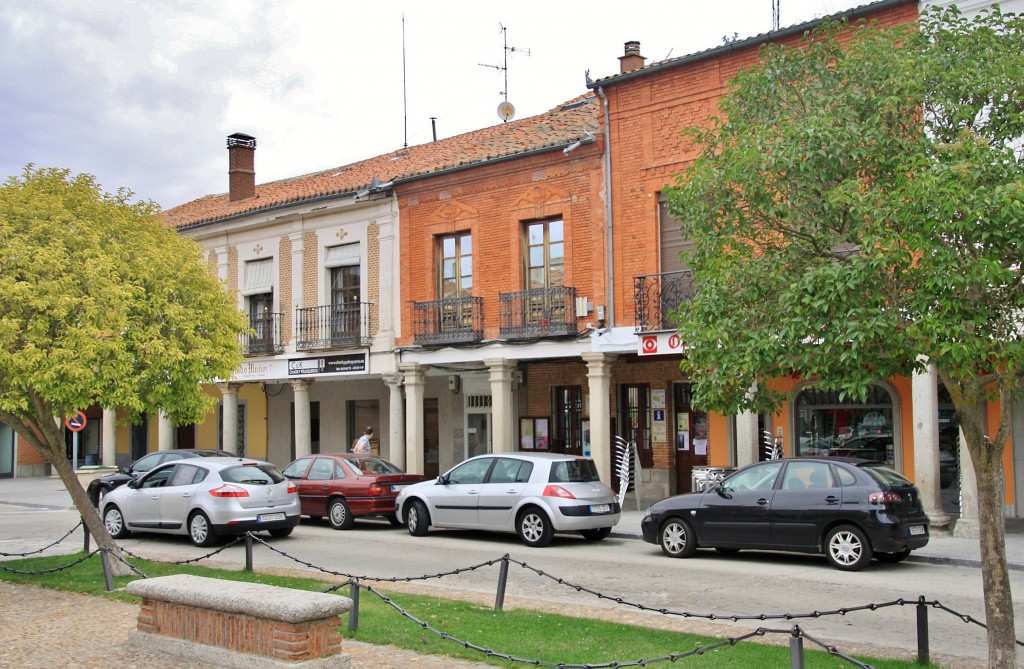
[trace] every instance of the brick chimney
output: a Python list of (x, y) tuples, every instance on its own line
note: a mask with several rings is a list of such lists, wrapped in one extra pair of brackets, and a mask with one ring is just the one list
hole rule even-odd
[(227, 146), (229, 154), (229, 201), (236, 201), (254, 197), (256, 193), (255, 182), (254, 156), (256, 145), (256, 138), (240, 132), (227, 136)]
[(645, 57), (640, 54), (640, 41), (628, 41), (624, 43), (625, 49), (624, 56), (620, 57), (620, 72), (622, 74), (643, 68), (645, 64)]

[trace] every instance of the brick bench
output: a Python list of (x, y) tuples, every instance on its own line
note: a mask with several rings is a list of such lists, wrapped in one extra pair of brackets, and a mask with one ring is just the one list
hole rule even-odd
[(349, 656), (343, 652), (339, 616), (351, 609), (352, 600), (344, 596), (296, 590), (261, 584), (222, 580), (189, 575), (176, 575), (131, 581), (126, 591), (142, 598), (136, 631), (131, 634), (130, 644), (141, 650), (155, 650), (221, 666), (249, 669), (256, 667), (287, 667), (307, 669), (326, 667), (345, 669), (349, 668)]

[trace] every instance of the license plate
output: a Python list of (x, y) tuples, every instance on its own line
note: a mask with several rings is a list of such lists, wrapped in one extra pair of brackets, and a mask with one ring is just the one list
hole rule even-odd
[(286, 518), (286, 514), (282, 512), (272, 513), (260, 514), (256, 517), (258, 522), (265, 522), (283, 520)]
[(608, 513), (610, 510), (610, 505), (606, 504), (601, 504), (597, 505), (590, 505), (590, 512), (595, 514), (600, 513)]
[(921, 525), (916, 525), (914, 526), (910, 526), (909, 531), (910, 535), (914, 536), (915, 535), (921, 535), (925, 534), (925, 527)]
[(391, 491), (394, 492), (398, 492), (406, 487), (409, 484), (394, 484), (392, 485), (391, 486)]

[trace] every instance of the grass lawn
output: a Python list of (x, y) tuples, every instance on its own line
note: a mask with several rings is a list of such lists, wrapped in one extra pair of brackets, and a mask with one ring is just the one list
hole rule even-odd
[[(725, 639), (523, 609), (494, 610), (492, 606), (461, 600), (398, 592), (380, 591), (391, 603), (364, 589), (360, 591), (358, 630), (350, 632), (344, 625), (343, 636), (375, 644), (388, 644), (425, 654), (446, 655), (508, 667), (532, 666), (491, 656), (438, 635), (423, 626), (428, 625), (458, 640), (503, 655), (551, 663), (601, 665), (616, 662), (626, 663), (689, 653), (697, 649), (710, 649), (674, 662), (658, 662), (646, 666), (722, 667), (759, 669), (791, 666), (788, 645), (770, 645), (747, 641), (715, 647)], [(57, 569), (85, 556), (42, 557), (0, 562), (0, 580), (111, 598), (129, 602), (139, 601), (123, 590), (124, 585), (139, 576), (115, 579), (117, 590), (107, 593), (100, 559), (96, 555), (68, 569)], [(322, 580), (275, 574), (215, 569), (194, 565), (175, 565), (137, 560), (132, 563), (149, 577), (186, 573), (214, 578), (256, 582), (295, 589), (323, 591), (333, 585)], [(815, 645), (804, 640), (806, 668), (847, 667), (856, 666), (816, 649)], [(858, 657), (859, 661), (881, 669), (923, 667), (916, 662)], [(792, 623), (770, 620), (764, 626), (773, 629), (789, 629)], [(750, 627), (736, 636), (755, 630), (753, 622)], [(15, 570), (47, 573), (20, 574)], [(348, 586), (337, 591), (348, 596)]]

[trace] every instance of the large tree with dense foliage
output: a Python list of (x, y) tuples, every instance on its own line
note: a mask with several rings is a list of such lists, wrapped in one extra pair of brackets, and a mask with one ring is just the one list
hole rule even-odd
[[(933, 366), (953, 400), (978, 482), (980, 541), (991, 667), (1017, 667), (1013, 609), (1004, 548), (1002, 457), (1010, 432), (1011, 398), (1019, 391), (1024, 363), (1024, 168), (1021, 151), (1024, 121), (1024, 19), (995, 9), (968, 20), (955, 9), (932, 9), (915, 24), (900, 28), (829, 23), (792, 46), (765, 45), (759, 66), (739, 73), (720, 102), (721, 115), (706, 127), (687, 130), (700, 152), (670, 194), (670, 209), (683, 220), (682, 234), (696, 243), (689, 261), (700, 284), (696, 297), (677, 314), (686, 349), (684, 369), (696, 383), (696, 404), (726, 412), (777, 408), (783, 399), (771, 380), (797, 372), (847, 396), (862, 398), (872, 382)], [(990, 433), (983, 408), (986, 402), (999, 409), (998, 427)]]
[(201, 390), (200, 382), (231, 378), (241, 360), (238, 336), (247, 325), (231, 296), (211, 273), (197, 244), (160, 224), (155, 203), (131, 202), (132, 192), (104, 193), (92, 177), (58, 169), (29, 168), (0, 186), (0, 420), (14, 429), (22, 441), (42, 453), (65, 484), (88, 529), (100, 546), (115, 552), (117, 548), (84, 491), (65, 452), (63, 421), (77, 410), (98, 406), (125, 410), (131, 418), (163, 411), (174, 424), (200, 421), (215, 400)]

